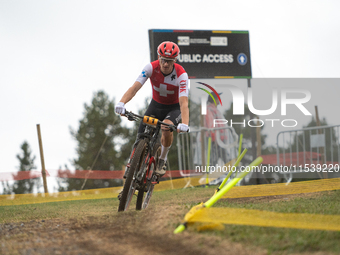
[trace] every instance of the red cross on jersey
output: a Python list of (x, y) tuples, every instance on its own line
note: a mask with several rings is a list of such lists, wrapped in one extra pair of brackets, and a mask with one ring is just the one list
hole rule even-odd
[(189, 92), (188, 83), (188, 76), (183, 67), (175, 63), (173, 71), (168, 75), (164, 76), (160, 70), (160, 65), (158, 60), (157, 60), (146, 65), (140, 75), (138, 76), (137, 81), (143, 85), (149, 77), (152, 87), (152, 98), (157, 102), (161, 104), (167, 104), (165, 105), (175, 104), (179, 102), (179, 97), (184, 96), (188, 97)]

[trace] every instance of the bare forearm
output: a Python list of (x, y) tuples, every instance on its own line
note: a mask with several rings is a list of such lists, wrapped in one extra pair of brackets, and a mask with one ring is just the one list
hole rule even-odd
[(129, 102), (135, 95), (142, 86), (142, 84), (136, 81), (125, 93), (121, 99), (120, 102), (123, 102), (125, 104)]
[(180, 102), (180, 106), (182, 122), (184, 124), (189, 125), (189, 113), (188, 102), (188, 98), (186, 97), (180, 97), (179, 102)]

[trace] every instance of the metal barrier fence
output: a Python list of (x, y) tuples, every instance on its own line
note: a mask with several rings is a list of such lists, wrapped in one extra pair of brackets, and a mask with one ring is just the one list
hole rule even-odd
[(233, 128), (226, 126), (227, 127), (211, 128), (202, 128), (198, 130), (191, 129), (189, 133), (178, 133), (177, 139), (179, 170), (181, 175), (185, 177), (197, 174), (203, 174), (197, 171), (197, 167), (201, 169), (207, 166), (208, 154), (208, 148), (209, 136), (211, 139), (211, 145), (209, 165), (212, 166), (218, 165), (223, 166), (231, 160), (237, 158), (238, 148), (238, 136)]
[(299, 178), (309, 178), (312, 176), (316, 176), (320, 178), (329, 178), (330, 176), (337, 175), (340, 171), (340, 125), (335, 125), (331, 126), (324, 126), (312, 127), (295, 130), (279, 132), (277, 136), (277, 165), (279, 168), (279, 173), (283, 175), (288, 184), (293, 178), (293, 174), (301, 174)]

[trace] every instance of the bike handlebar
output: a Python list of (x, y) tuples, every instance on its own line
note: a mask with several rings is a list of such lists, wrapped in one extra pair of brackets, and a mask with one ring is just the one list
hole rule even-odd
[(136, 121), (139, 119), (140, 119), (144, 122), (143, 123), (155, 126), (159, 125), (163, 125), (168, 126), (171, 131), (173, 131), (177, 130), (177, 127), (175, 125), (169, 124), (159, 120), (159, 119), (153, 117), (147, 116), (141, 116), (132, 112), (126, 110), (124, 116), (128, 118), (128, 120), (132, 121)]

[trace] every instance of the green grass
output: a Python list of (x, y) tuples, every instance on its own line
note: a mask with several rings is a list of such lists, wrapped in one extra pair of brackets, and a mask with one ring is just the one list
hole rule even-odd
[[(194, 235), (205, 236), (214, 236), (251, 246), (256, 246), (266, 249), (269, 253), (282, 254), (302, 252), (327, 252), (340, 253), (340, 232), (329, 231), (307, 230), (264, 227), (245, 226), (235, 225), (226, 225), (224, 230), (213, 230), (197, 233), (194, 227), (185, 230)], [(124, 217), (124, 214), (117, 214), (118, 200), (115, 198), (111, 199), (83, 200), (78, 201), (56, 202), (40, 204), (9, 206), (0, 206), (0, 224), (14, 222), (27, 222), (33, 220), (40, 220), (58, 218), (71, 218), (98, 217), (105, 215), (111, 215), (111, 217)], [(324, 192), (312, 197), (303, 197), (295, 198), (289, 197), (285, 200), (283, 195), (281, 200), (269, 202), (265, 200), (250, 200), (251, 202), (241, 202), (237, 199), (224, 199), (217, 202), (214, 206), (223, 207), (254, 209), (286, 213), (305, 213), (339, 215), (340, 209), (340, 190), (336, 191)], [(150, 203), (156, 208), (159, 206), (170, 206), (174, 205), (179, 207), (180, 212), (172, 218), (168, 219), (167, 227), (174, 230), (191, 207), (201, 202), (205, 202), (211, 197), (214, 192), (214, 187), (207, 188), (199, 188), (180, 190), (171, 190), (155, 192)], [(138, 218), (145, 212), (139, 213), (130, 212), (127, 215)], [(182, 219), (178, 219), (179, 215)]]
[[(233, 225), (226, 225), (224, 231), (207, 231), (202, 233), (206, 235), (213, 235), (220, 236), (224, 238), (228, 238), (235, 242), (238, 242), (253, 246), (258, 246), (267, 249), (269, 253), (319, 252), (317, 251), (340, 253), (340, 232), (329, 231), (311, 230), (265, 227)], [(267, 202), (268, 201), (240, 202), (236, 199), (222, 199), (213, 206), (218, 207), (224, 207), (253, 209), (277, 212), (286, 213), (302, 213), (319, 214), (340, 215), (340, 190), (337, 191), (323, 192), (319, 195), (312, 197), (288, 198), (287, 200), (283, 199), (290, 196), (282, 196), (283, 200)], [(200, 188), (196, 190), (188, 190), (188, 196), (195, 197), (191, 202), (184, 199), (181, 203), (189, 209), (200, 201), (205, 202), (209, 197), (199, 200), (198, 196), (203, 196), (207, 194), (213, 194), (213, 188)], [(189, 230), (194, 231), (199, 224), (196, 224)]]
[(72, 201), (58, 202), (44, 203), (23, 205), (5, 206), (0, 206), (0, 224), (11, 222), (24, 222), (34, 220), (40, 220), (58, 218), (79, 218), (89, 216), (99, 216), (104, 214), (113, 212), (114, 208), (118, 206), (118, 199), (98, 199), (96, 200), (86, 200)]
[(255, 227), (249, 226), (229, 225), (226, 226), (224, 231), (212, 232), (210, 234), (216, 235), (224, 237), (229, 237), (232, 241), (260, 247), (267, 249), (269, 253), (278, 252), (294, 253), (297, 252), (315, 252), (319, 251), (339, 253), (340, 251), (340, 232), (291, 229)]
[(285, 213), (302, 213), (321, 214), (325, 214), (336, 215), (340, 213), (340, 190), (335, 191), (323, 192), (321, 196), (303, 198), (303, 197), (292, 199), (283, 200), (275, 202), (240, 203), (229, 201), (223, 200), (216, 204), (216, 206), (221, 207), (229, 207), (250, 209), (254, 209)]
[[(315, 252), (320, 251), (340, 253), (340, 232), (331, 231), (309, 230), (293, 229), (266, 227), (245, 226), (235, 225), (227, 225), (223, 231), (211, 231), (205, 234), (222, 236), (223, 237), (228, 237), (233, 241), (261, 247), (267, 249), (269, 253), (275, 252), (283, 252), (287, 253), (300, 252)], [(298, 198), (273, 202), (254, 202), (240, 203), (233, 200), (220, 200), (215, 206), (222, 207), (226, 207), (252, 209), (262, 210), (285, 213), (301, 213), (320, 214), (339, 215), (340, 211), (340, 190), (335, 191), (323, 192), (320, 196), (304, 198)]]

